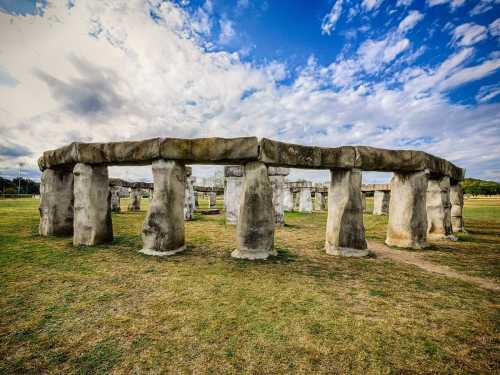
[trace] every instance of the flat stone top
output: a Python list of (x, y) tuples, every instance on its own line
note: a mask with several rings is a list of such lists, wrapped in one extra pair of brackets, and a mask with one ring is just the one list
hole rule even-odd
[(123, 187), (132, 188), (151, 189), (155, 188), (153, 183), (141, 182), (132, 182), (124, 180), (117, 178), (109, 178), (109, 186)]
[(464, 179), (464, 170), (446, 160), (421, 151), (411, 150), (390, 150), (365, 146), (322, 147), (291, 144), (264, 138), (259, 140), (255, 137), (245, 137), (241, 138), (204, 138), (190, 139), (168, 138), (155, 138), (141, 141), (100, 143), (83, 143), (75, 142), (57, 149), (44, 152), (37, 162), (42, 171), (49, 168), (71, 168), (78, 163), (102, 165), (147, 165), (158, 159), (176, 160), (188, 164), (244, 164), (249, 161), (261, 161), (273, 167), (317, 169), (356, 168), (368, 171), (393, 171), (401, 173), (428, 170), (433, 174), (447, 176), (457, 181)]
[(224, 188), (222, 187), (205, 186), (201, 186), (195, 185), (193, 187), (194, 191), (199, 192), (211, 192), (220, 193), (220, 194), (224, 193)]

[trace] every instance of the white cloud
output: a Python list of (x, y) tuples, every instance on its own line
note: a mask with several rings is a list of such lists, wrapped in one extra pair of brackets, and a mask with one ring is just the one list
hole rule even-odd
[(404, 6), (406, 7), (412, 4), (413, 0), (398, 0), (396, 5), (397, 7)]
[(487, 31), (486, 27), (472, 23), (465, 23), (455, 28), (452, 33), (452, 43), (459, 46), (470, 46), (475, 44), (487, 38)]
[(419, 21), (423, 19), (423, 14), (418, 11), (414, 10), (413, 10), (409, 12), (409, 13), (400, 23), (398, 27), (398, 31), (405, 33), (413, 28)]
[(363, 0), (362, 5), (365, 10), (369, 11), (377, 9), (381, 4), (384, 1), (382, 0)]
[(488, 26), (489, 32), (490, 34), (495, 37), (499, 37), (500, 35), (500, 18), (497, 18), (496, 20), (489, 24), (491, 25)]
[(343, 0), (336, 0), (335, 4), (332, 7), (330, 11), (323, 19), (321, 27), (322, 33), (322, 34), (326, 34), (330, 35), (330, 34), (335, 28), (336, 24), (341, 16)]
[(478, 102), (482, 103), (487, 102), (492, 99), (499, 95), (500, 95), (500, 85), (496, 84), (498, 85), (493, 85), (481, 87), (481, 88), (475, 98)]
[(236, 34), (233, 26), (233, 22), (229, 20), (225, 19), (221, 19), (219, 23), (220, 28), (219, 41), (220, 44), (227, 44), (232, 41)]
[[(435, 68), (421, 67), (401, 75), (403, 88), (392, 87), (383, 80), (376, 82), (363, 79), (364, 74), (378, 73), (392, 63), (406, 57), (409, 41), (396, 31), (365, 45), (350, 58), (341, 58), (334, 64), (323, 66), (312, 58), (289, 86), (275, 83), (287, 77), (287, 66), (278, 61), (258, 66), (242, 62), (237, 53), (211, 52), (204, 49), (204, 33), (192, 27), (192, 17), (180, 7), (168, 2), (162, 2), (158, 11), (160, 19), (153, 23), (149, 14), (150, 8), (142, 2), (129, 1), (105, 3), (77, 2), (70, 11), (61, 3), (48, 4), (45, 17), (16, 17), (0, 14), (0, 66), (19, 83), (14, 86), (0, 86), (0, 133), (6, 142), (0, 142), (0, 170), (8, 169), (21, 160), (34, 170), (36, 158), (41, 152), (75, 141), (114, 141), (155, 137), (243, 136), (248, 135), (264, 136), (295, 143), (335, 146), (343, 144), (368, 144), (387, 148), (415, 147), (450, 159), (467, 168), (472, 175), (483, 177), (499, 163), (500, 105), (494, 103), (472, 106), (449, 103), (444, 90), (493, 73), (498, 62), (491, 57), (476, 67), (468, 67), (474, 48), (464, 48)], [(139, 179), (150, 175), (150, 168), (112, 168), (111, 175)], [(425, 138), (433, 141), (426, 145)]]
[(500, 0), (480, 0), (474, 7), (471, 11), (470, 14), (471, 16), (475, 16), (480, 14), (485, 13), (492, 9), (493, 9), (494, 5), (496, 5), (500, 4)]
[(454, 10), (457, 8), (462, 6), (465, 2), (465, 0), (427, 0), (427, 4), (431, 7), (439, 5), (449, 4), (451, 9)]

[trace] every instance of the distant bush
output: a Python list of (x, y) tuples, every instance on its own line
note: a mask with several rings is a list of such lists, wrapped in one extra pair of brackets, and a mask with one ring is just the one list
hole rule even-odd
[(478, 179), (468, 178), (461, 182), (465, 194), (470, 194), (475, 196), (478, 195), (493, 195), (500, 194), (500, 183), (492, 181), (487, 181)]

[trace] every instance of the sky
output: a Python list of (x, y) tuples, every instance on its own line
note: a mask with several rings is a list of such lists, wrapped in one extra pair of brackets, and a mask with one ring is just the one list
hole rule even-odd
[[(91, 142), (138, 140), (153, 137), (229, 137), (248, 136), (267, 137), (286, 142), (320, 146), (363, 145), (396, 149), (418, 149), (443, 157), (466, 169), (466, 176), (500, 181), (500, 0), (314, 0), (193, 0), (161, 1), (157, 0), (41, 1), (0, 0), (0, 176), (16, 177), (21, 163), (23, 176), (40, 179), (36, 161), (44, 150), (53, 149), (74, 141)], [(110, 175), (131, 180), (151, 180), (150, 167), (111, 167)], [(329, 178), (326, 172), (294, 170), (288, 179), (304, 178), (319, 181)], [(385, 182), (391, 177), (386, 173), (365, 173), (364, 182)], [(215, 168), (195, 167), (194, 174), (200, 176), (212, 174)]]

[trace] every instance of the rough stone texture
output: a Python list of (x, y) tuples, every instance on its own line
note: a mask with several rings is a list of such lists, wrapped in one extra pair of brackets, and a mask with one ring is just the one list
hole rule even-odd
[(331, 178), (328, 196), (329, 196), (328, 215), (326, 233), (325, 249), (327, 254), (353, 257), (368, 256), (367, 244), (365, 238), (365, 231), (363, 223), (363, 215), (361, 195), (361, 170), (356, 169), (350, 170), (335, 169), (331, 171)]
[(395, 173), (391, 181), (391, 197), (389, 205), (389, 216), (386, 240), (386, 245), (406, 248), (421, 249), (427, 247), (427, 227), (426, 196), (428, 177), (428, 171), (420, 171), (412, 173)]
[(217, 195), (216, 192), (210, 192), (208, 193), (209, 201), (209, 207), (211, 208), (216, 206), (216, 199)]
[(326, 206), (325, 204), (325, 200), (322, 192), (317, 191), (315, 192), (314, 209), (317, 211), (322, 211), (324, 210)]
[(456, 240), (456, 238), (453, 234), (451, 222), (450, 182), (450, 178), (446, 176), (438, 179), (430, 178), (428, 183), (426, 199), (427, 215), (427, 235), (428, 239), (439, 240), (443, 239)]
[(121, 211), (120, 202), (120, 188), (116, 186), (112, 186), (111, 188), (110, 186), (110, 192), (111, 198), (110, 196), (111, 211), (114, 212), (119, 212)]
[(293, 211), (294, 205), (293, 195), (291, 190), (290, 189), (286, 184), (283, 191), (283, 206), (285, 211)]
[(355, 152), (354, 148), (349, 146), (334, 148), (326, 148), (311, 146), (307, 146), (285, 143), (263, 138), (260, 142), (260, 155), (259, 159), (267, 164), (280, 166), (291, 167), (324, 168), (348, 168), (354, 166)]
[(154, 161), (152, 167), (155, 190), (142, 230), (143, 248), (140, 252), (149, 255), (163, 256), (173, 254), (184, 250), (185, 246), (184, 220), (185, 184), (186, 177), (185, 168), (182, 164), (175, 161), (160, 160)]
[[(192, 220), (193, 219), (193, 215), (195, 208), (195, 194), (193, 185), (195, 180), (193, 177), (187, 176), (186, 179), (185, 203), (184, 206), (184, 219), (188, 221)], [(190, 175), (189, 172), (188, 175)]]
[(285, 174), (280, 175), (276, 174), (269, 177), (271, 183), (273, 194), (272, 199), (275, 212), (275, 224), (278, 226), (282, 226), (285, 224), (284, 213), (284, 190)]
[(225, 179), (224, 204), (225, 210), (226, 223), (236, 225), (238, 221), (240, 206), (243, 190), (243, 185), (244, 181), (243, 177), (235, 176), (226, 176)]
[(390, 191), (390, 184), (363, 184), (361, 190), (362, 192), (366, 192), (385, 191)]
[(72, 171), (62, 170), (45, 169), (42, 173), (40, 187), (40, 204), (39, 211), (40, 215), (39, 234), (43, 236), (56, 235), (73, 235), (74, 199), (73, 187), (74, 185), (74, 179)]
[(160, 143), (160, 138), (157, 138), (139, 141), (115, 142), (101, 143), (77, 143), (78, 155), (78, 161), (82, 163), (95, 164), (118, 165), (144, 165), (149, 164), (154, 160), (160, 157), (159, 147)]
[(292, 211), (297, 211), (299, 210), (300, 202), (300, 193), (298, 192), (294, 192), (293, 195), (293, 207)]
[(130, 191), (128, 209), (128, 211), (140, 211), (141, 201), (143, 193), (141, 188), (131, 188)]
[(224, 169), (224, 173), (225, 177), (243, 177), (244, 175), (244, 167), (240, 165), (236, 166), (225, 166)]
[(460, 184), (456, 183), (455, 184), (451, 184), (450, 189), (451, 214), (451, 218), (452, 228), (453, 232), (465, 232), (463, 217), (462, 212), (464, 203), (463, 190)]
[(245, 173), (242, 200), (237, 228), (237, 240), (238, 246), (236, 250), (232, 252), (232, 256), (237, 258), (254, 259), (265, 259), (270, 255), (276, 255), (274, 248), (274, 232), (275, 224), (274, 211), (272, 199), (273, 193), (266, 165), (260, 162), (250, 162), (245, 165)]
[(222, 163), (241, 162), (258, 159), (258, 141), (256, 137), (245, 137), (243, 138), (234, 138), (230, 139), (222, 138), (209, 138), (187, 139), (167, 138), (160, 140), (160, 156), (165, 159), (181, 160), (185, 162), (210, 163)]
[(299, 190), (299, 212), (304, 212), (311, 213), (313, 209), (311, 193), (311, 188), (306, 187)]
[(387, 215), (389, 212), (390, 195), (390, 191), (375, 191), (374, 194), (374, 198), (373, 215)]
[(78, 161), (78, 155), (77, 144), (78, 143), (74, 142), (68, 145), (58, 148), (59, 149), (45, 151), (42, 156), (38, 161), (39, 168), (43, 171), (47, 168), (58, 168), (63, 167), (72, 168)]
[(103, 166), (92, 166), (87, 164), (77, 163), (74, 169), (74, 229), (73, 242), (74, 246), (83, 245), (91, 246), (112, 241), (113, 237), (113, 233), (111, 217), (111, 209), (109, 189), (108, 172), (107, 167)]
[(362, 208), (364, 213), (365, 213), (369, 212), (367, 210), (367, 202), (366, 204), (367, 198), (366, 193), (362, 192)]

